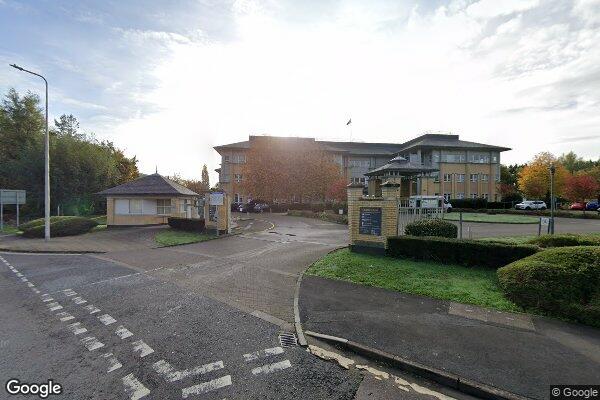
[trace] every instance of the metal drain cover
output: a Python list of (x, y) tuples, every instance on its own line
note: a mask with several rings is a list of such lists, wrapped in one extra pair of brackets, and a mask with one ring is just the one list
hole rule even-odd
[(279, 341), (281, 346), (285, 348), (286, 347), (298, 346), (296, 335), (292, 333), (280, 333), (279, 336)]

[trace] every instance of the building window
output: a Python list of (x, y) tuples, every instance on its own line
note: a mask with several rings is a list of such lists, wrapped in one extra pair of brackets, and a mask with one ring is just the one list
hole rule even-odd
[(235, 174), (235, 179), (236, 183), (241, 183), (243, 178), (242, 175), (243, 174)]
[(453, 174), (444, 174), (444, 182), (451, 182), (451, 175)]
[(479, 196), (475, 193), (472, 193), (471, 195), (471, 199), (475, 199)]
[(244, 154), (234, 154), (232, 158), (232, 163), (241, 164), (246, 163), (246, 155)]
[(227, 163), (231, 160), (230, 159), (229, 155), (223, 155), (223, 163)]
[(461, 192), (457, 193), (457, 198), (460, 199), (464, 199), (464, 192)]
[(237, 203), (243, 203), (243, 196), (242, 196), (238, 193), (237, 192), (234, 196), (234, 202)]
[(458, 153), (443, 153), (441, 157), (441, 161), (443, 162), (452, 163), (464, 163), (465, 161), (465, 154), (462, 152)]
[(129, 214), (142, 214), (142, 200), (140, 199), (130, 199), (129, 202)]
[(492, 152), (492, 163), (498, 163), (499, 155), (500, 154), (496, 152)]
[(366, 178), (364, 177), (352, 177), (351, 179), (351, 183), (354, 184), (361, 184), (364, 186), (366, 186)]
[(487, 200), (489, 196), (488, 193), (485, 193), (481, 195), (481, 197)]
[(349, 160), (348, 163), (348, 167), (353, 168), (351, 167), (368, 168), (370, 167), (370, 161), (368, 160)]
[(465, 178), (465, 174), (457, 174), (457, 182), (462, 183), (460, 182), (464, 182)]
[(491, 162), (490, 161), (490, 157), (489, 153), (471, 153), (470, 156), (470, 162), (473, 163), (482, 163), (482, 164)]
[(162, 215), (168, 215), (172, 213), (172, 208), (171, 199), (158, 199), (156, 200), (157, 208), (157, 214)]
[(433, 176), (434, 182), (439, 182), (439, 172), (432, 172), (431, 174), (432, 178)]
[(489, 178), (489, 175), (487, 174), (482, 174), (481, 177), (482, 182), (488, 182)]
[(478, 180), (478, 174), (470, 174), (470, 181), (473, 182), (477, 182)]
[(451, 193), (444, 193), (444, 196), (445, 200), (449, 201), (451, 197)]

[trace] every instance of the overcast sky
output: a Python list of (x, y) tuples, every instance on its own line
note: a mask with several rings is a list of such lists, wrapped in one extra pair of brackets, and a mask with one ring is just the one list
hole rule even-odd
[[(70, 112), (80, 119), (82, 128), (125, 149), (128, 155), (137, 155), (141, 172), (178, 173), (187, 178), (199, 178), (203, 162), (213, 171), (220, 161), (212, 146), (246, 139), (250, 133), (328, 139), (382, 142), (402, 142), (425, 132), (453, 132), (463, 139), (511, 147), (512, 151), (503, 154), (503, 163), (524, 162), (543, 149), (558, 154), (572, 150), (587, 158), (600, 158), (600, 0), (558, 1), (513, 0), (447, 1), (277, 1), (164, 0), (30, 1), (0, 0), (0, 92), (5, 93), (10, 87), (42, 93), (42, 82), (8, 67), (13, 62), (46, 74), (51, 86), (51, 117)], [(352, 117), (352, 133), (344, 124)]]

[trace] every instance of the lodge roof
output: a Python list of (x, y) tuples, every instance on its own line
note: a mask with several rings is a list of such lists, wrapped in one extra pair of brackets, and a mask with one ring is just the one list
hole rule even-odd
[(478, 149), (505, 151), (511, 150), (510, 148), (485, 144), (481, 143), (460, 140), (459, 135), (443, 134), (425, 134), (403, 143), (399, 152), (409, 151), (410, 149), (427, 147), (432, 148)]
[(155, 173), (155, 174), (143, 176), (125, 183), (102, 191), (97, 193), (98, 195), (111, 196), (123, 196), (127, 195), (132, 196), (153, 195), (166, 196), (199, 196), (199, 194), (165, 177)]

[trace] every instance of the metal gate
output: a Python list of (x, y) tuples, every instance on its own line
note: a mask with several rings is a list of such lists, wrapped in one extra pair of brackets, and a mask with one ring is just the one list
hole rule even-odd
[(423, 207), (418, 203), (411, 205), (408, 200), (400, 200), (398, 207), (398, 221), (397, 234), (400, 236), (405, 234), (406, 225), (417, 220), (433, 218), (443, 218), (444, 212), (443, 202), (441, 200), (437, 207)]

